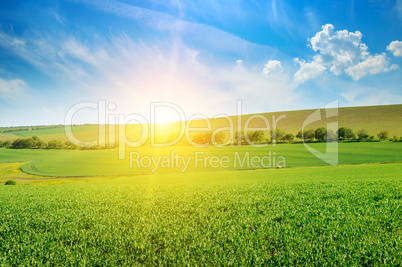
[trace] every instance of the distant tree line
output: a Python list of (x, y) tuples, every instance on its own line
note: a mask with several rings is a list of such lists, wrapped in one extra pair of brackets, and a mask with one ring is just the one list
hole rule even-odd
[(14, 149), (27, 149), (25, 148), (32, 149), (77, 149), (80, 147), (76, 145), (69, 141), (63, 142), (59, 140), (54, 140), (47, 142), (46, 142), (35, 136), (32, 137), (23, 138), (19, 138), (13, 141), (0, 141), (0, 147), (6, 147)]
[(318, 142), (331, 141), (335, 141), (337, 140), (343, 142), (361, 142), (384, 141), (388, 140), (390, 141), (397, 142), (402, 141), (402, 136), (398, 139), (397, 135), (390, 138), (388, 132), (384, 130), (379, 132), (377, 135), (378, 139), (371, 135), (369, 135), (368, 131), (364, 129), (360, 129), (356, 134), (352, 129), (344, 127), (340, 127), (336, 132), (330, 131), (323, 127), (321, 127), (314, 130), (312, 129), (304, 131), (303, 134), (300, 130), (296, 136), (296, 137), (303, 141), (312, 142), (316, 141)]
[[(65, 149), (74, 150), (78, 149), (85, 150), (106, 149), (103, 147), (94, 146), (88, 147), (81, 147), (69, 141), (64, 142), (59, 140), (53, 140), (46, 142), (42, 140), (36, 136), (32, 136), (34, 137), (20, 138), (13, 141), (8, 140), (6, 141), (0, 141), (0, 147), (5, 147), (13, 149)], [(111, 147), (106, 147), (107, 149)]]
[[(345, 127), (341, 127), (335, 132), (324, 127), (320, 127), (316, 129), (308, 129), (303, 132), (299, 131), (296, 136), (291, 133), (285, 133), (285, 131), (278, 129), (269, 131), (270, 139), (266, 138), (264, 131), (258, 131), (245, 133), (242, 131), (235, 132), (233, 139), (233, 144), (244, 144), (251, 143), (255, 144), (270, 143), (287, 143), (304, 141), (302, 142), (331, 142), (335, 141), (348, 142), (363, 142), (384, 141), (388, 140), (394, 142), (402, 142), (402, 137), (393, 136), (393, 138), (389, 138), (388, 132), (384, 130), (377, 134), (378, 139), (375, 139), (374, 136), (370, 136), (367, 130), (363, 129), (360, 130), (355, 134), (353, 130)], [(244, 137), (248, 135), (248, 140)]]
[[(4, 127), (0, 128), (0, 133), (8, 133), (24, 131), (42, 130), (49, 129), (63, 128), (66, 126), (64, 125), (61, 124), (57, 125), (53, 125), (33, 126), (18, 126)], [(98, 124), (90, 124), (86, 123), (88, 124), (74, 124), (71, 126), (98, 126)]]
[[(402, 137), (394, 136), (390, 139), (388, 132), (384, 130), (377, 134), (378, 139), (369, 134), (367, 130), (361, 129), (355, 134), (351, 128), (341, 127), (335, 132), (330, 131), (323, 127), (315, 129), (310, 129), (303, 132), (299, 131), (296, 136), (291, 133), (285, 133), (285, 131), (278, 129), (269, 131), (270, 139), (267, 138), (264, 131), (260, 130), (251, 132), (235, 131), (231, 144), (235, 145), (242, 144), (257, 144), (280, 143), (320, 142), (332, 141), (349, 142), (374, 142), (383, 141), (402, 142)], [(5, 147), (15, 149), (74, 149), (91, 150), (117, 147), (118, 143), (111, 146), (104, 147), (94, 146), (87, 146), (85, 147), (79, 146), (69, 141), (63, 142), (59, 140), (54, 140), (46, 142), (35, 136), (31, 137), (19, 138), (13, 141), (8, 140), (4, 141), (0, 141), (0, 147)], [(229, 138), (225, 132), (219, 132), (215, 133), (209, 132), (195, 133), (191, 138), (193, 143), (202, 145), (209, 144), (213, 144), (230, 145)], [(164, 141), (169, 142), (177, 137), (173, 134)], [(182, 145), (189, 145), (182, 140), (177, 144)]]
[(47, 126), (37, 126), (31, 127), (27, 126), (9, 127), (1, 129), (0, 128), (0, 133), (7, 133), (23, 131), (40, 130), (49, 129), (62, 128), (66, 126), (62, 125), (49, 125)]

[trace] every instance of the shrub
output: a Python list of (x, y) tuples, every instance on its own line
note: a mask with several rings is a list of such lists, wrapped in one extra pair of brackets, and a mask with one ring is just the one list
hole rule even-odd
[(5, 182), (5, 185), (16, 185), (16, 182), (12, 180), (9, 180)]
[(333, 142), (338, 140), (338, 136), (337, 136), (336, 132), (335, 132), (332, 130), (327, 130), (326, 140), (330, 142)]
[(192, 141), (197, 144), (204, 145), (210, 144), (211, 142), (211, 137), (212, 133), (210, 132), (201, 132), (196, 134), (192, 137)]
[(47, 145), (47, 149), (62, 149), (63, 147), (64, 146), (62, 141), (58, 140), (52, 140), (50, 141), (49, 141)]
[(326, 141), (327, 135), (327, 129), (324, 127), (319, 127), (321, 128), (317, 128), (314, 133), (316, 140), (317, 140), (321, 142)]
[(32, 136), (34, 137), (22, 138), (18, 138), (18, 139), (13, 141), (11, 145), (11, 148), (18, 149), (30, 148), (30, 149), (34, 148), (37, 149), (44, 148), (46, 144), (36, 136)]
[(7, 147), (7, 148), (11, 146), (11, 142), (12, 141), (8, 140), (3, 143), (3, 147)]
[(276, 142), (280, 140), (285, 136), (285, 132), (279, 129), (274, 129), (270, 131), (271, 141), (272, 142)]
[(315, 135), (315, 131), (313, 129), (309, 129), (309, 130), (304, 131), (304, 133), (301, 131), (300, 130), (296, 136), (298, 138), (303, 140), (304, 141), (308, 141), (312, 142), (314, 139)]
[(384, 140), (388, 139), (388, 132), (386, 131), (382, 131), (378, 133), (377, 136), (380, 140), (384, 141)]
[(357, 132), (357, 133), (359, 141), (365, 141), (368, 137), (369, 139), (369, 135), (367, 131), (368, 130), (362, 129)]
[(338, 138), (342, 140), (347, 139), (351, 139), (355, 138), (355, 135), (352, 129), (343, 127), (342, 127), (340, 128), (339, 128), (337, 132), (336, 132), (338, 136)]
[[(214, 134), (213, 133), (211, 137), (213, 142), (217, 144), (224, 144), (228, 142), (228, 138), (226, 133), (221, 131), (222, 132), (218, 132)], [(171, 140), (174, 140), (175, 138), (170, 137)]]
[(294, 135), (292, 134), (287, 134), (282, 138), (286, 141), (293, 142), (294, 138)]
[(265, 134), (262, 130), (258, 130), (254, 132), (251, 135), (251, 139), (250, 139), (252, 143), (259, 144), (263, 143), (264, 141), (265, 143), (266, 137), (265, 139)]

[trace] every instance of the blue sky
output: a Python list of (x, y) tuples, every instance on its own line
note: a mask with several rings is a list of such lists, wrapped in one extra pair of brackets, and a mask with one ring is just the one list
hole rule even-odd
[[(242, 100), (242, 113), (249, 113), (318, 108), (338, 98), (340, 106), (402, 104), (402, 0), (364, 1), (271, 1), (212, 0), (200, 1), (178, 0), (111, 0), (21, 1), (0, 1), (0, 126), (51, 124), (64, 123), (65, 115), (71, 107), (83, 101), (96, 102), (103, 100), (115, 103), (117, 108), (109, 113), (126, 115), (137, 113), (149, 118), (150, 103), (161, 101), (170, 102), (180, 107), (187, 118), (198, 112), (210, 117), (220, 114), (237, 114), (237, 100)], [(79, 112), (74, 119), (74, 123), (97, 122), (96, 110), (87, 109)]]

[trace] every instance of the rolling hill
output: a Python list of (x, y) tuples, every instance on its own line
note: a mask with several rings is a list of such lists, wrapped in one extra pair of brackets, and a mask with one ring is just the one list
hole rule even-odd
[[(362, 129), (367, 130), (370, 135), (376, 136), (377, 133), (383, 130), (388, 131), (390, 137), (395, 136), (402, 137), (402, 104), (398, 105), (369, 106), (357, 107), (344, 107), (338, 109), (338, 116), (326, 118), (325, 110), (321, 108), (321, 120), (310, 124), (304, 129), (315, 129), (319, 127), (325, 127), (327, 123), (334, 122), (338, 122), (338, 126), (350, 128), (356, 132)], [(303, 123), (309, 115), (316, 111), (314, 108), (310, 110), (304, 110), (249, 114), (239, 116), (221, 117), (213, 119), (209, 119), (213, 130), (222, 127), (227, 127), (231, 125), (230, 119), (236, 131), (239, 124), (244, 131), (244, 127), (247, 123), (248, 128), (262, 128), (267, 133), (272, 129), (274, 120), (277, 120), (276, 127), (288, 133), (293, 133), (295, 136), (302, 128)], [(64, 128), (60, 127), (48, 129), (44, 126), (42, 130), (40, 127), (25, 127), (26, 130), (11, 131), (14, 128), (4, 128), (0, 129), (0, 140), (13, 140), (19, 137), (39, 136), (44, 141), (56, 140), (67, 141)], [(73, 126), (73, 132), (77, 138), (83, 141), (94, 141), (98, 139), (98, 127), (95, 125), (83, 125), (81, 126)], [(156, 124), (156, 134), (167, 135), (177, 131), (180, 121), (167, 124)], [(134, 140), (138, 137), (141, 130), (141, 125), (127, 125), (126, 130), (127, 136)], [(205, 120), (195, 120), (187, 123), (191, 128), (202, 127), (206, 127), (207, 124)], [(117, 131), (117, 127), (110, 127), (110, 132)], [(107, 126), (107, 138), (109, 138), (109, 126)]]

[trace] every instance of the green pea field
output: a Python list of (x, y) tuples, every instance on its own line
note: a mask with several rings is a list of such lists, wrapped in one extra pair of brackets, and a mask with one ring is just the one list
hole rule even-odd
[[(137, 266), (218, 265), (305, 266), (309, 265), (356, 266), (397, 266), (402, 264), (402, 143), (397, 142), (339, 143), (339, 165), (331, 166), (315, 157), (301, 144), (283, 144), (263, 146), (238, 146), (200, 148), (186, 147), (128, 149), (126, 159), (118, 159), (118, 149), (90, 150), (70, 150), (0, 149), (0, 180), (2, 184), (9, 179), (15, 180), (18, 186), (0, 186), (0, 265), (11, 266), (71, 265), (78, 266), (122, 265)], [(152, 159), (157, 155), (169, 158), (173, 154), (191, 158), (188, 168), (183, 173), (180, 165), (156, 169), (152, 166), (139, 168), (135, 160), (138, 155)], [(196, 166), (196, 153), (209, 160), (214, 156), (227, 156), (228, 168), (200, 160)], [(286, 165), (279, 168), (267, 166), (270, 154), (271, 160), (284, 158)], [(246, 160), (265, 158), (264, 166), (241, 164), (247, 154)], [(325, 143), (309, 144), (317, 150), (325, 151)]]

